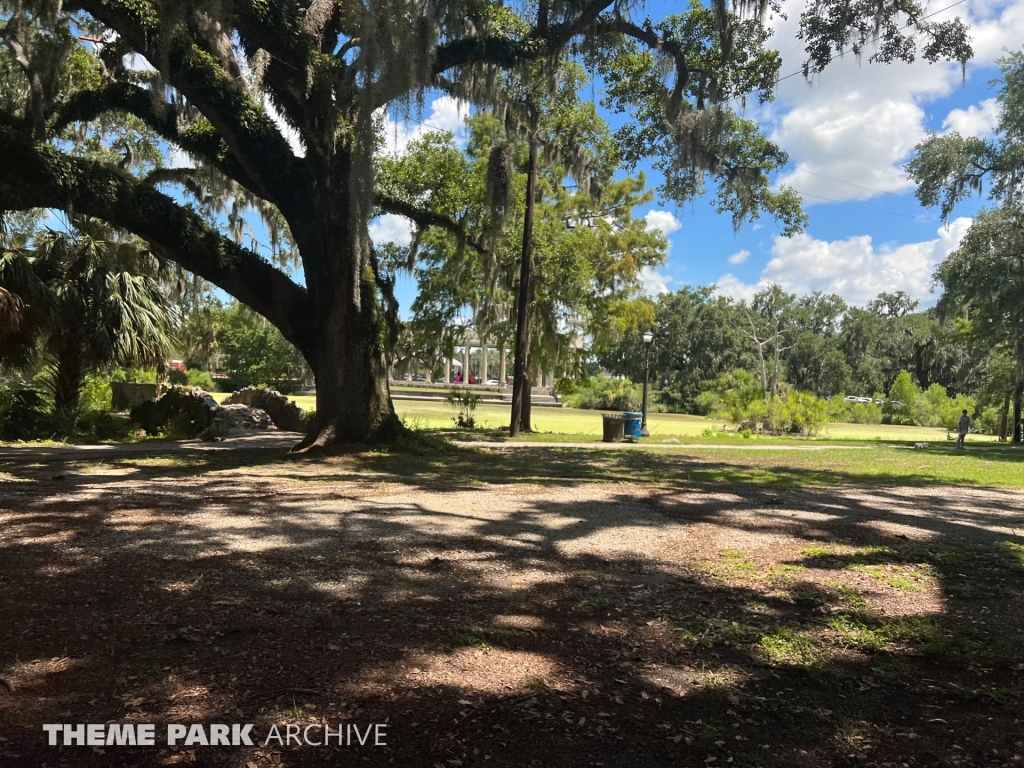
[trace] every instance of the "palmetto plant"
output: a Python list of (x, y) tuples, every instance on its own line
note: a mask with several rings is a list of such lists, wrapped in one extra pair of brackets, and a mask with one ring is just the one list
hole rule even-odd
[(0, 362), (15, 368), (28, 368), (41, 360), (46, 366), (44, 377), (51, 392), (56, 410), (68, 414), (76, 412), (85, 375), (119, 365), (147, 365), (165, 357), (171, 345), (169, 308), (155, 278), (156, 262), (136, 240), (121, 237), (95, 220), (74, 219), (75, 231), (68, 233), (44, 229), (29, 245), (0, 251)]

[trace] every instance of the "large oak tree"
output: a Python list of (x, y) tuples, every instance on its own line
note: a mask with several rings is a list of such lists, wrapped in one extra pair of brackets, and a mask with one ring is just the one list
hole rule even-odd
[[(59, 209), (95, 217), (147, 240), (153, 252), (208, 280), (270, 320), (301, 351), (317, 378), (317, 417), (304, 445), (385, 438), (399, 431), (387, 388), (381, 286), (366, 222), (383, 212), (404, 215), (422, 227), (439, 226), (461, 234), (460, 223), (436, 214), (420, 199), (389, 198), (375, 190), (372, 157), (379, 143), (382, 110), (412, 107), (431, 88), (476, 103), (494, 103), (495, 72), (576, 56), (601, 77), (609, 108), (630, 113), (619, 139), (627, 163), (655, 155), (666, 178), (665, 197), (682, 202), (702, 193), (708, 179), (718, 188), (718, 207), (739, 222), (767, 209), (791, 228), (801, 220), (795, 195), (771, 190), (768, 176), (787, 159), (754, 125), (730, 111), (746, 98), (769, 99), (778, 74), (779, 56), (766, 48), (765, 18), (781, 9), (776, 3), (694, 4), (660, 21), (649, 20), (642, 3), (619, 0), (525, 0), (512, 6), (490, 0), (78, 0), (1, 0), (0, 35), (6, 47), (0, 70), (0, 210)], [(926, 58), (969, 56), (965, 30), (958, 22), (930, 24), (918, 4), (905, 0), (818, 0), (801, 17), (808, 54), (806, 72), (820, 71), (839, 50), (875, 48), (874, 59), (912, 58), (921, 32)], [(205, 174), (284, 220), (301, 262), (301, 282), (217, 228), (220, 219), (182, 201)], [(194, 161), (197, 171), (135, 172), (128, 156), (119, 162), (73, 152), (67, 131), (85, 130), (111, 113), (125, 114)], [(303, 151), (295, 152), (286, 134), (294, 134)]]

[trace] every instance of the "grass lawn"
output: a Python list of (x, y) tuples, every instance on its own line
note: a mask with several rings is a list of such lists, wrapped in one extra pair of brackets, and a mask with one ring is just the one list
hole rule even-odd
[[(584, 442), (601, 440), (602, 431), (601, 412), (567, 408), (533, 408), (533, 421), (536, 434), (522, 437), (526, 440), (560, 439)], [(853, 441), (868, 440), (945, 443), (947, 435), (946, 429), (911, 426), (845, 424), (826, 424), (814, 439)], [(724, 425), (724, 421), (683, 414), (650, 413), (647, 423), (655, 441), (674, 438), (697, 438), (708, 430), (717, 430)], [(421, 429), (448, 429), (452, 427), (452, 410), (443, 402), (396, 400), (395, 406), (398, 413), (410, 427)], [(496, 430), (508, 424), (509, 406), (494, 404), (480, 404), (476, 411), (477, 423), (482, 430)], [(291, 398), (300, 407), (307, 410), (315, 408), (315, 397), (296, 396)], [(992, 436), (971, 435), (970, 442), (995, 442)], [(228, 393), (214, 393), (213, 397), (219, 401), (227, 397)], [(779, 438), (752, 438), (758, 440)]]
[[(0, 635), (0, 765), (89, 768), (191, 765), (231, 768), (324, 768), (336, 765), (486, 768), (740, 766), (774, 768), (945, 766), (1016, 768), (1024, 739), (1024, 490), (1024, 454), (1004, 447), (957, 453), (944, 444), (928, 450), (873, 444), (812, 450), (699, 449), (461, 448), (376, 451), (309, 458), (274, 449), (177, 452), (155, 443), (143, 454), (69, 461), (28, 446), (0, 453), (0, 610), (12, 620)], [(42, 723), (155, 723), (161, 737), (168, 723), (253, 723), (256, 746), (186, 747), (48, 747)], [(385, 723), (386, 747), (262, 745), (271, 727)]]

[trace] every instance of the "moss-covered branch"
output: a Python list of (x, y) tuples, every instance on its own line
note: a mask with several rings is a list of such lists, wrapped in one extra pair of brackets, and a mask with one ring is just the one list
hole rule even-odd
[(540, 25), (523, 38), (461, 38), (440, 46), (434, 59), (433, 74), (438, 76), (452, 69), (477, 64), (492, 64), (508, 70), (519, 64), (555, 54), (574, 38), (587, 30), (613, 2), (612, 0), (591, 0), (571, 19), (552, 25)]
[(467, 236), (464, 224), (446, 216), (429, 210), (423, 209), (400, 199), (386, 196), (378, 196), (375, 200), (376, 207), (382, 213), (389, 213), (402, 216), (413, 222), (421, 229), (436, 227), (452, 233), (462, 244), (467, 245), (482, 254), (488, 253), (486, 247), (477, 239)]
[(270, 320), (287, 339), (303, 350), (310, 336), (307, 291), (271, 264), (217, 232), (193, 211), (124, 172), (86, 159), (69, 157), (10, 128), (0, 127), (0, 211), (48, 208), (92, 216), (133, 233), (149, 242), (154, 252), (213, 283)]
[(49, 135), (56, 135), (67, 126), (77, 122), (91, 122), (106, 112), (120, 112), (134, 115), (160, 136), (193, 156), (197, 156), (249, 190), (275, 204), (274, 190), (266, 188), (250, 176), (229, 151), (226, 144), (209, 125), (201, 123), (186, 127), (182, 125), (177, 107), (173, 104), (156, 102), (151, 91), (130, 83), (110, 83), (98, 89), (78, 92), (57, 112), (49, 127)]
[(209, 122), (211, 135), (224, 142), (227, 152), (248, 177), (263, 190), (268, 198), (280, 201), (285, 215), (291, 202), (299, 212), (308, 207), (303, 160), (294, 155), (286, 139), (261, 104), (254, 99), (244, 81), (227, 72), (220, 58), (207, 50), (208, 41), (195, 39), (198, 33), (182, 23), (172, 24), (162, 19), (151, 4), (137, 0), (78, 0), (77, 6), (120, 34), (131, 47), (152, 62), (171, 85), (181, 93)]

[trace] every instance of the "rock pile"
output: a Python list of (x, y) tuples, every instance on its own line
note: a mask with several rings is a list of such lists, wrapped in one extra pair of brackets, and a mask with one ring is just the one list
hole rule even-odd
[(265, 388), (247, 387), (233, 394), (222, 402), (224, 406), (240, 404), (257, 408), (267, 413), (275, 426), (280, 430), (300, 432), (306, 432), (306, 415), (304, 411), (279, 392)]
[(211, 426), (218, 406), (211, 396), (200, 388), (173, 387), (155, 400), (145, 401), (131, 410), (131, 419), (149, 434), (154, 435), (163, 430), (175, 437), (186, 438), (199, 436)]
[(229, 428), (236, 429), (276, 429), (272, 419), (264, 410), (241, 404), (227, 404), (219, 407), (216, 412), (216, 418), (222, 418), (227, 420)]

